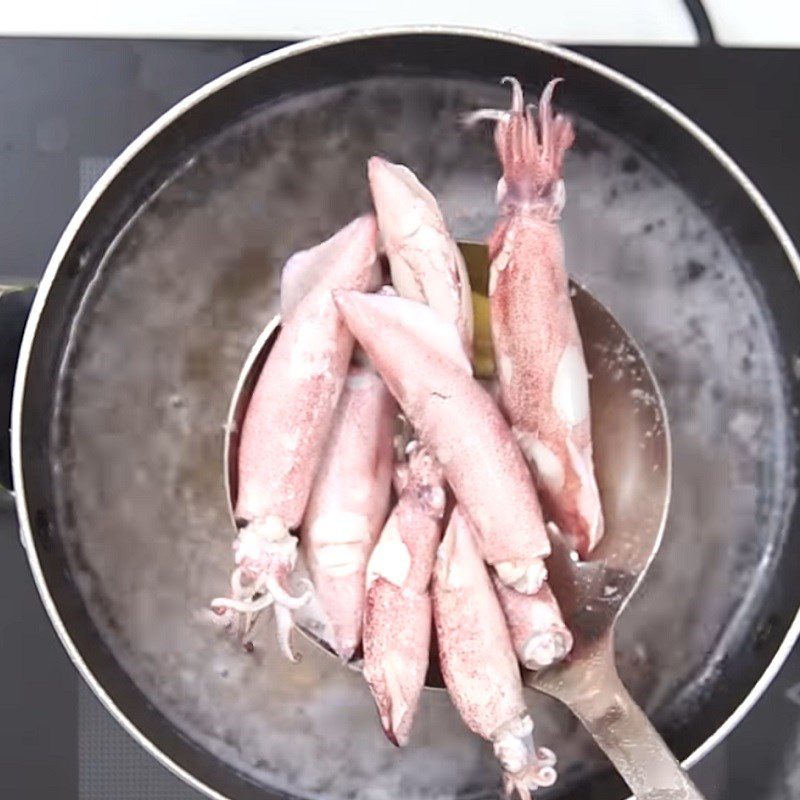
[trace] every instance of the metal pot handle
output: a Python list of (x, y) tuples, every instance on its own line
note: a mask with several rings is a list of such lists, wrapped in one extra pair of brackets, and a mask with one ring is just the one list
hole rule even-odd
[(11, 410), (14, 378), (19, 351), (24, 329), (33, 300), (36, 289), (30, 286), (10, 286), (0, 285), (0, 487), (9, 491), (13, 489), (12, 484), (10, 442)]

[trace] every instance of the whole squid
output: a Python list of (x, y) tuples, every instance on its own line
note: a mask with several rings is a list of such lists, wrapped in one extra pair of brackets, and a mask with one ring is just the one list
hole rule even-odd
[[(385, 732), (392, 742), (401, 746), (407, 743), (428, 667), (432, 617), (429, 589), (435, 551), (440, 538), (440, 521), (445, 504), (442, 468), (434, 455), (414, 441), (408, 463), (398, 465), (398, 504), (372, 557), (364, 639), (365, 674), (376, 702)], [(464, 260), (447, 227), (435, 198), (408, 168), (373, 156), (368, 165), (368, 177), (384, 248), (388, 257), (395, 294), (429, 305), (441, 318), (455, 326), (466, 354), (470, 354), (472, 341), (472, 311), (469, 281)]]
[(428, 667), (432, 618), (430, 583), (436, 549), (440, 539), (440, 521), (446, 504), (441, 467), (427, 450), (412, 442), (408, 463), (398, 465), (396, 479), (398, 501), (383, 529), (368, 564), (366, 609), (364, 621), (364, 674), (376, 703), (383, 728), (389, 740), (399, 747), (407, 743)]
[(274, 604), (280, 645), (287, 656), (294, 659), (291, 643), (292, 611), (309, 600), (309, 592), (294, 598), (287, 589), (297, 559), (297, 540), (291, 533), (300, 526), (333, 421), (354, 345), (352, 335), (337, 310), (331, 291), (337, 289), (367, 291), (375, 287), (376, 275), (376, 223), (372, 215), (358, 218), (325, 242), (291, 258), (284, 269), (292, 274), (315, 275), (312, 287), (291, 306), (255, 386), (244, 420), (239, 443), (238, 484), (235, 513), (240, 530), (233, 545), (235, 566), (231, 579), (232, 596), (213, 599), (212, 607), (219, 615), (241, 614), (240, 630), (247, 633), (257, 613)]
[[(394, 284), (402, 296), (425, 302), (444, 319), (456, 325), (466, 353), (472, 352), (473, 316), (468, 274), (457, 244), (449, 232), (435, 198), (406, 166), (395, 165), (374, 156), (369, 163), (369, 180), (380, 230), (389, 259)], [(564, 658), (572, 647), (572, 636), (564, 624), (557, 602), (546, 583), (534, 594), (523, 594), (494, 578), (520, 662), (530, 669), (539, 669)]]
[(378, 370), (421, 440), (438, 459), (458, 501), (478, 530), (483, 557), (495, 568), (501, 581), (525, 593), (537, 592), (547, 574), (543, 559), (551, 552), (536, 493), (525, 460), (507, 424), (491, 397), (471, 376), (471, 367), (454, 324), (443, 320), (427, 305), (397, 297), (364, 294), (354, 291), (335, 292), (336, 302), (347, 324)]
[(350, 366), (322, 463), (319, 468), (303, 522), (300, 542), (319, 602), (331, 625), (334, 649), (345, 662), (349, 660), (361, 642), (365, 579), (368, 559), (388, 512), (393, 464), (393, 428), (395, 412), (394, 401), (381, 379), (369, 366)]
[(533, 723), (526, 710), (519, 667), (503, 614), (488, 573), (476, 545), (469, 521), (456, 506), (437, 554), (433, 578), (432, 591), (441, 670), (450, 695), (465, 724), (474, 732), (490, 742), (503, 769), (505, 789), (509, 796), (515, 792), (524, 800), (537, 788), (552, 785), (556, 779), (554, 754), (548, 748), (535, 748), (533, 740)]
[(603, 535), (603, 514), (593, 467), (588, 377), (581, 339), (570, 299), (562, 238), (558, 222), (565, 202), (565, 189), (561, 174), (564, 155), (575, 137), (570, 121), (552, 111), (552, 96), (557, 80), (551, 81), (541, 95), (536, 115), (524, 103), (523, 90), (516, 79), (508, 78), (513, 91), (510, 111), (480, 110), (471, 115), (472, 120), (496, 119), (495, 142), (503, 173), (496, 189), (501, 215), (489, 242), (492, 260), (489, 286), (492, 335), (503, 407), (522, 449), (533, 468), (546, 515), (555, 522), (583, 557), (589, 553)]

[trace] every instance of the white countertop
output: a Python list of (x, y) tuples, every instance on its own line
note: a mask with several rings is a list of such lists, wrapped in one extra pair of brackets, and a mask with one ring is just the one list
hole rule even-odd
[[(27, 2), (5, 0), (0, 18), (0, 35), (164, 37), (255, 39), (301, 38), (330, 32), (387, 25), (428, 24), (454, 24), (511, 31), (541, 39), (573, 43), (603, 43), (694, 44), (696, 33), (682, 0), (493, 0), (472, 5), (464, 0), (405, 0), (399, 3), (367, 3), (356, 0), (295, 0), (286, 3), (267, 0), (137, 0), (131, 3), (88, 0), (34, 0)], [(703, 0), (720, 42), (728, 45), (800, 46), (800, 2), (795, 0)]]

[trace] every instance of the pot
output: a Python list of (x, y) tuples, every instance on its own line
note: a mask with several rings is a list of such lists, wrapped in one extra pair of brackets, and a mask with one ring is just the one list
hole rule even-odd
[[(675, 469), (672, 508), (663, 547), (643, 587), (619, 623), (619, 657), (623, 678), (684, 764), (695, 764), (736, 726), (775, 676), (800, 631), (800, 512), (796, 506), (800, 388), (792, 360), (800, 349), (798, 255), (768, 204), (729, 156), (690, 120), (646, 88), (582, 55), (520, 38), (470, 29), (387, 29), (296, 44), (232, 70), (183, 100), (147, 129), (116, 159), (79, 208), (60, 239), (33, 301), (21, 346), (17, 339), (29, 297), (7, 292), (0, 300), (3, 391), (9, 391), (9, 365), (17, 361), (10, 443), (14, 494), (31, 571), (52, 624), (83, 678), (120, 723), (156, 758), (198, 790), (213, 798), (491, 796), (498, 781), (489, 749), (464, 731), (442, 692), (426, 694), (412, 745), (398, 753), (380, 739), (367, 690), (357, 676), (308, 648), (299, 667), (285, 666), (271, 647), (272, 631), (264, 629), (249, 659), (207, 624), (206, 601), (225, 586), (231, 539), (222, 455), (226, 410), (246, 353), (278, 307), (279, 269), (289, 253), (320, 240), (368, 206), (364, 163), (375, 152), (410, 165), (436, 193), (458, 239), (482, 239), (493, 225), (496, 166), (489, 129), (464, 130), (459, 115), (477, 107), (507, 105), (500, 77), (513, 73), (534, 93), (553, 75), (565, 78), (555, 102), (574, 118), (579, 133), (566, 165), (567, 205), (563, 220), (568, 267), (639, 341), (664, 391), (671, 421)], [(566, 712), (544, 697), (529, 696), (540, 736), (560, 753), (561, 781), (547, 796), (622, 798), (626, 790)]]

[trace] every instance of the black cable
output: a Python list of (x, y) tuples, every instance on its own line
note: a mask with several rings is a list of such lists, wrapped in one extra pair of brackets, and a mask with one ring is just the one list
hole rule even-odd
[(691, 18), (697, 33), (699, 44), (707, 46), (713, 46), (717, 44), (712, 24), (704, 6), (702, 0), (684, 0), (684, 4)]

